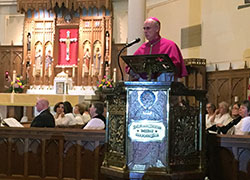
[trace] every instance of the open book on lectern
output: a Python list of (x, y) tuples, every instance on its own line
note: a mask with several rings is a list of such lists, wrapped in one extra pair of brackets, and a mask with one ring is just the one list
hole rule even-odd
[(164, 73), (174, 73), (176, 72), (176, 68), (172, 61), (167, 54), (155, 54), (151, 55), (137, 55), (121, 56), (122, 58), (128, 66), (132, 69), (134, 73), (138, 74), (147, 73), (148, 80), (151, 80), (152, 74), (159, 73), (157, 74)]

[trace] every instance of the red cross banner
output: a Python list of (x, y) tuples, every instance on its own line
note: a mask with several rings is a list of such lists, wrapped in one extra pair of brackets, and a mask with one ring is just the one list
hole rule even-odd
[(58, 65), (70, 65), (77, 64), (78, 50), (78, 29), (60, 29), (59, 32), (59, 52)]

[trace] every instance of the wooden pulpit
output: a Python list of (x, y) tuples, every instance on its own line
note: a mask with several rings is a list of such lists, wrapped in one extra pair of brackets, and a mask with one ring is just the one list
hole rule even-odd
[[(186, 176), (190, 179), (199, 179), (203, 177), (204, 167), (204, 107), (206, 91), (198, 90), (189, 90), (180, 83), (168, 81), (169, 82), (133, 81), (126, 82), (118, 82), (114, 88), (103, 90), (103, 94), (107, 103), (108, 116), (108, 120), (106, 133), (107, 149), (101, 170), (104, 175), (112, 179), (156, 179), (165, 178), (174, 179), (180, 176), (184, 177)], [(144, 59), (143, 61), (136, 60), (136, 69), (133, 65), (133, 56), (127, 57), (129, 59), (129, 65), (134, 72), (139, 73), (147, 72), (150, 81), (151, 73), (157, 73), (151, 67), (156, 69), (158, 68), (147, 64), (157, 64), (161, 67), (161, 72), (174, 72), (174, 68), (170, 71), (173, 64), (171, 60), (163, 58), (162, 62), (157, 55), (149, 55), (140, 57)], [(161, 60), (164, 56), (160, 55)], [(158, 62), (153, 63), (154, 60)]]

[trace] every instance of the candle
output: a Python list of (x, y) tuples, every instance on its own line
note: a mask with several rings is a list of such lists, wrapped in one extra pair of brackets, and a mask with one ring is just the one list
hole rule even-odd
[(103, 62), (101, 62), (101, 67), (100, 65), (101, 68), (99, 70), (99, 76), (101, 76), (103, 64)]
[(82, 78), (84, 78), (85, 72), (85, 64), (83, 64), (82, 73)]
[(43, 75), (43, 67), (41, 67), (40, 72), (40, 77), (44, 76)]
[(16, 72), (17, 71), (13, 70), (13, 82), (15, 82), (16, 78)]
[(107, 36), (106, 39), (106, 46), (105, 44), (106, 48), (106, 49), (108, 53), (109, 45), (109, 41)]
[(75, 75), (75, 63), (73, 66), (72, 72), (72, 76), (74, 79)]
[(116, 83), (116, 68), (114, 68), (113, 73), (113, 82)]
[(92, 69), (91, 67), (92, 75), (93, 77), (94, 75), (94, 64), (92, 64)]
[(235, 102), (238, 102), (239, 101), (238, 96), (235, 96)]
[(69, 71), (67, 69), (66, 71), (66, 75), (67, 73), (66, 78), (66, 82), (64, 92), (64, 94), (68, 94), (69, 82), (68, 75)]
[(48, 76), (49, 78), (52, 74), (51, 69), (51, 64), (49, 64), (49, 67)]
[(36, 73), (35, 72), (36, 68), (34, 63), (33, 66), (33, 77), (35, 77)]
[(68, 80), (68, 76), (69, 72), (70, 71), (66, 70), (66, 77)]

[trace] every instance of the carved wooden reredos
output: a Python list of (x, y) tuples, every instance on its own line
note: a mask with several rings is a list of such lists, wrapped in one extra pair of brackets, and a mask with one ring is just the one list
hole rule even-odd
[[(18, 0), (18, 11), (25, 14), (24, 30), (23, 37), (23, 69), (22, 74), (29, 79), (29, 84), (51, 85), (54, 77), (65, 68), (66, 71), (73, 80), (74, 85), (95, 85), (96, 80), (102, 78), (104, 74), (110, 74), (111, 54), (112, 21), (111, 0), (26, 0)], [(60, 64), (59, 60), (61, 55), (59, 47), (59, 43), (64, 42), (68, 48), (66, 37), (64, 41), (59, 35), (63, 29), (70, 30), (75, 30), (78, 38), (69, 42), (78, 42), (78, 48), (76, 48), (76, 62), (72, 64)]]

